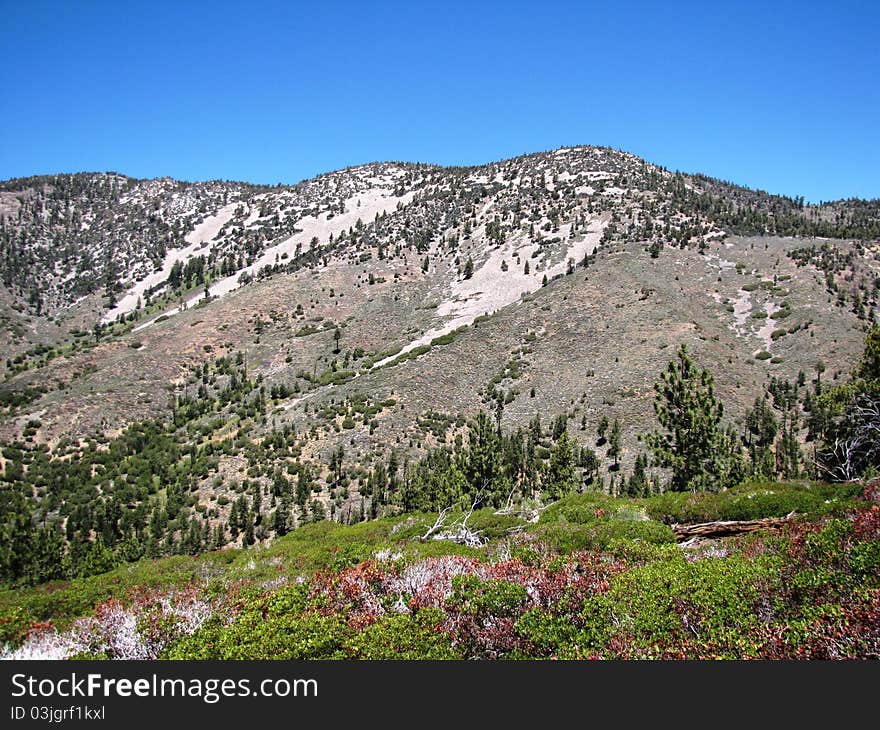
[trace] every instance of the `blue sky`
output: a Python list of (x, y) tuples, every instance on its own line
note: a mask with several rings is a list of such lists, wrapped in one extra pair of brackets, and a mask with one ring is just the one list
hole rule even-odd
[(817, 201), (851, 196), (880, 197), (880, 2), (796, 2), (479, 2), (245, 2), (0, 0), (0, 178), (57, 172), (114, 170), (138, 177), (170, 176), (186, 180), (221, 179), (292, 183), (322, 172), (372, 160), (401, 160), (471, 165), (565, 145), (600, 144), (625, 149), (671, 169), (705, 173), (754, 187)]

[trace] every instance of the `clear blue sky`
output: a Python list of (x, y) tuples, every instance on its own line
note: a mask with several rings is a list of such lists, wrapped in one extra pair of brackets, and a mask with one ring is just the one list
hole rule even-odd
[(0, 0), (0, 178), (55, 172), (114, 170), (138, 177), (215, 178), (286, 184), (329, 170), (373, 160), (402, 160), (469, 165), (565, 145), (598, 144), (621, 148), (673, 169), (704, 173), (762, 189), (819, 200), (853, 196), (880, 198), (880, 4), (876, 0), (820, 2), (556, 2), (552, 1), (262, 2)]

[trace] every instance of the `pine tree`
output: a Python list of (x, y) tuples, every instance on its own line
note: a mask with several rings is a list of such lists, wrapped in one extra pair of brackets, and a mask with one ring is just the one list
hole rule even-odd
[(603, 445), (606, 441), (606, 436), (610, 423), (607, 416), (603, 415), (601, 418), (597, 427), (597, 446)]
[(778, 430), (778, 423), (765, 396), (756, 399), (754, 406), (746, 415), (746, 431), (747, 444), (753, 476), (760, 478), (774, 478), (776, 471), (776, 461), (772, 449)]
[(276, 507), (273, 518), (273, 528), (278, 536), (282, 536), (288, 533), (289, 527), (289, 509), (285, 500), (282, 500), (280, 504)]
[(801, 464), (803, 459), (800, 445), (797, 435), (797, 415), (791, 414), (784, 418), (777, 450), (777, 468), (784, 479), (795, 479), (801, 476)]
[(246, 515), (246, 522), (243, 534), (243, 545), (253, 545), (255, 541), (254, 526), (254, 522), (250, 515)]
[(647, 465), (647, 458), (645, 454), (639, 453), (636, 458), (633, 472), (626, 486), (626, 491), (629, 496), (634, 497), (638, 497), (647, 496), (649, 489), (649, 484), (646, 473)]
[(462, 470), (470, 487), (471, 494), (475, 494), (481, 490), (492, 490), (496, 479), (499, 474), (499, 462), (498, 433), (493, 425), (492, 420), (484, 411), (480, 411), (474, 420), (469, 424), (468, 439), (468, 446), (463, 456)]
[(555, 500), (572, 491), (576, 491), (579, 485), (579, 481), (576, 469), (574, 443), (568, 432), (564, 431), (551, 449), (545, 477), (545, 490), (549, 498)]
[(710, 372), (697, 367), (688, 355), (686, 346), (682, 345), (655, 386), (654, 410), (665, 432), (654, 431), (646, 436), (645, 440), (652, 453), (655, 465), (673, 470), (670, 489), (674, 491), (712, 491), (726, 487), (736, 478), (736, 447), (731, 441), (730, 432), (722, 429), (723, 405), (714, 393), (714, 381)]
[(619, 460), (621, 453), (621, 430), (619, 421), (615, 418), (612, 428), (609, 441), (608, 455), (614, 459), (613, 469), (616, 470), (619, 468)]
[(580, 452), (579, 464), (582, 470), (582, 474), (583, 482), (588, 485), (593, 483), (598, 475), (600, 463), (595, 451), (588, 447), (583, 447)]
[(866, 473), (876, 473), (880, 468), (880, 327), (874, 327), (867, 335), (863, 356), (854, 369), (850, 381), (826, 389), (812, 399), (809, 423), (810, 434), (818, 441), (816, 466), (821, 476), (843, 481), (856, 478)]

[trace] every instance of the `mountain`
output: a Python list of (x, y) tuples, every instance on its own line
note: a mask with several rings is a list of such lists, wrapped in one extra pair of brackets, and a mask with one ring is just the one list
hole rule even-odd
[[(698, 175), (675, 173), (614, 149), (576, 146), (465, 169), (392, 162), (351, 167), (290, 186), (132, 179), (115, 173), (42, 176), (0, 182), (0, 338), (5, 379), (0, 388), (3, 479), (13, 487), (5, 499), (6, 531), (25, 526), (31, 551), (55, 529), (77, 570), (97, 572), (103, 561), (251, 543), (325, 516), (346, 523), (416, 508), (441, 508), (450, 482), (432, 483), (436, 474), (457, 474), (478, 489), (460, 456), (478, 435), (511, 434), (504, 448), (523, 449), (522, 473), (504, 483), (525, 497), (540, 491), (564, 433), (571, 435), (579, 483), (618, 493), (644, 465), (642, 435), (656, 428), (654, 384), (682, 343), (700, 366), (710, 370), (729, 425), (754, 454), (749, 416), (765, 394), (806, 464), (811, 453), (806, 424), (810, 394), (847, 377), (878, 314), (880, 286), (880, 201), (847, 200), (811, 205)], [(69, 566), (38, 573), (9, 557), (6, 578), (37, 581)], [(662, 489), (665, 471), (649, 466), (647, 478)]]

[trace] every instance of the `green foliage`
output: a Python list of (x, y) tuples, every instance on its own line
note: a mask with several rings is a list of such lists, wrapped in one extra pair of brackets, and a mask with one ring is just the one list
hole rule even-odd
[(819, 442), (818, 466), (823, 475), (842, 481), (880, 472), (880, 380), (880, 327), (875, 326), (867, 333), (864, 353), (853, 371), (852, 380), (823, 391), (812, 401), (809, 421), (810, 435)]
[[(880, 511), (864, 503), (859, 485), (795, 483), (753, 484), (718, 493), (669, 492), (636, 501), (597, 493), (570, 494), (544, 510), (536, 526), (486, 508), (473, 513), (471, 525), (490, 540), (490, 548), (467, 548), (444, 541), (418, 541), (435, 517), (412, 514), (349, 525), (324, 522), (302, 526), (265, 548), (143, 561), (104, 575), (0, 594), (0, 639), (16, 645), (35, 622), (50, 620), (61, 628), (111, 597), (126, 603), (149, 590), (195, 586), (223, 607), (194, 634), (173, 639), (179, 628), (163, 619), (140, 621), (146, 629), (173, 637), (162, 656), (171, 659), (243, 659), (541, 657), (563, 658), (688, 656), (753, 657), (767, 650), (768, 633), (787, 626), (786, 642), (807, 641), (816, 616), (880, 583)], [(810, 518), (837, 515), (821, 524), (792, 523), (794, 538), (761, 536), (724, 544), (723, 558), (685, 557), (666, 522), (747, 519), (784, 514), (793, 506)], [(361, 602), (356, 593), (395, 584), (411, 565), (422, 575), (433, 575), (430, 558), (466, 555), (446, 594), (429, 587), (409, 613), (396, 613), (397, 588), (390, 590), (371, 619), (357, 613), (376, 601)], [(593, 578), (575, 601), (571, 592), (581, 572), (564, 573), (574, 565), (586, 576), (609, 570), (606, 579)], [(552, 601), (534, 604), (534, 589), (560, 591)], [(273, 588), (270, 583), (281, 576), (302, 576), (302, 581)], [(498, 563), (496, 546), (506, 545), (515, 560)]]
[(157, 559), (148, 559), (116, 568), (108, 573), (65, 581), (48, 582), (35, 587), (0, 591), (0, 617), (10, 610), (21, 609), (30, 621), (42, 622), (50, 620), (63, 626), (73, 619), (90, 613), (96, 605), (112, 599), (125, 600), (133, 589), (158, 590), (184, 587), (207, 576), (222, 575), (239, 555), (239, 550), (227, 550), (222, 552), (214, 552), (195, 557), (181, 555)]
[(764, 484), (748, 484), (718, 494), (706, 493), (695, 494), (670, 492), (652, 496), (641, 501), (651, 518), (668, 524), (684, 524), (723, 520), (749, 520), (784, 516), (792, 512), (812, 518), (831, 513), (839, 513), (851, 508), (860, 491), (857, 485), (827, 485), (804, 483), (768, 483)]
[(247, 611), (219, 635), (217, 659), (232, 660), (264, 659), (268, 657), (281, 660), (308, 659), (340, 659), (345, 657), (344, 645), (351, 632), (337, 616), (324, 616), (310, 612), (301, 614), (281, 613), (274, 612), (270, 610), (266, 616), (257, 611)]
[(372, 660), (446, 660), (463, 658), (453, 647), (451, 639), (438, 628), (445, 618), (441, 610), (426, 608), (413, 615), (409, 614), (387, 616), (368, 626), (353, 636), (346, 645), (346, 653), (350, 658)]
[(486, 539), (492, 540), (506, 536), (514, 529), (522, 528), (526, 523), (513, 514), (496, 514), (493, 509), (475, 510), (467, 525)]
[(555, 500), (572, 491), (576, 490), (580, 484), (580, 478), (576, 468), (575, 453), (575, 444), (567, 432), (563, 432), (551, 449), (544, 481), (545, 491), (550, 499)]
[(20, 644), (26, 636), (34, 619), (23, 606), (2, 606), (0, 609), (0, 646), (7, 645), (16, 646)]
[(568, 617), (557, 615), (548, 611), (536, 608), (526, 611), (517, 621), (515, 627), (517, 634), (527, 641), (535, 655), (539, 657), (557, 657), (564, 658), (567, 648), (577, 644), (585, 632), (577, 627)]
[(466, 614), (481, 619), (512, 617), (517, 615), (525, 604), (528, 596), (526, 589), (518, 584), (496, 579), (482, 580), (474, 575), (461, 575), (452, 579), (452, 594), (446, 601), (446, 606), (462, 614)]
[(721, 655), (730, 658), (739, 658), (750, 651), (752, 631), (760, 625), (761, 599), (765, 591), (774, 589), (777, 580), (776, 563), (770, 559), (750, 560), (734, 557), (723, 559), (706, 559), (693, 563), (682, 559), (661, 561), (627, 571), (614, 579), (609, 594), (587, 602), (584, 611), (587, 626), (607, 620), (607, 625), (614, 628), (594, 627), (596, 631), (607, 631), (611, 639), (616, 634), (626, 634), (635, 645), (647, 649), (653, 645), (696, 640), (705, 644), (712, 644)]
[(671, 491), (715, 491), (736, 483), (740, 475), (740, 465), (734, 438), (722, 429), (723, 405), (715, 395), (712, 375), (706, 370), (699, 369), (688, 355), (686, 346), (682, 345), (655, 387), (656, 395), (653, 407), (664, 432), (652, 432), (644, 438), (653, 455), (655, 464), (672, 470)]
[(557, 552), (564, 554), (585, 550), (608, 549), (622, 541), (633, 541), (658, 545), (674, 543), (675, 539), (673, 532), (668, 526), (652, 520), (640, 518), (630, 519), (628, 513), (623, 520), (615, 513), (620, 509), (616, 503), (608, 500), (594, 501), (586, 499), (594, 495), (578, 495), (565, 499), (562, 505), (557, 504), (545, 511), (541, 517), (537, 534)]

